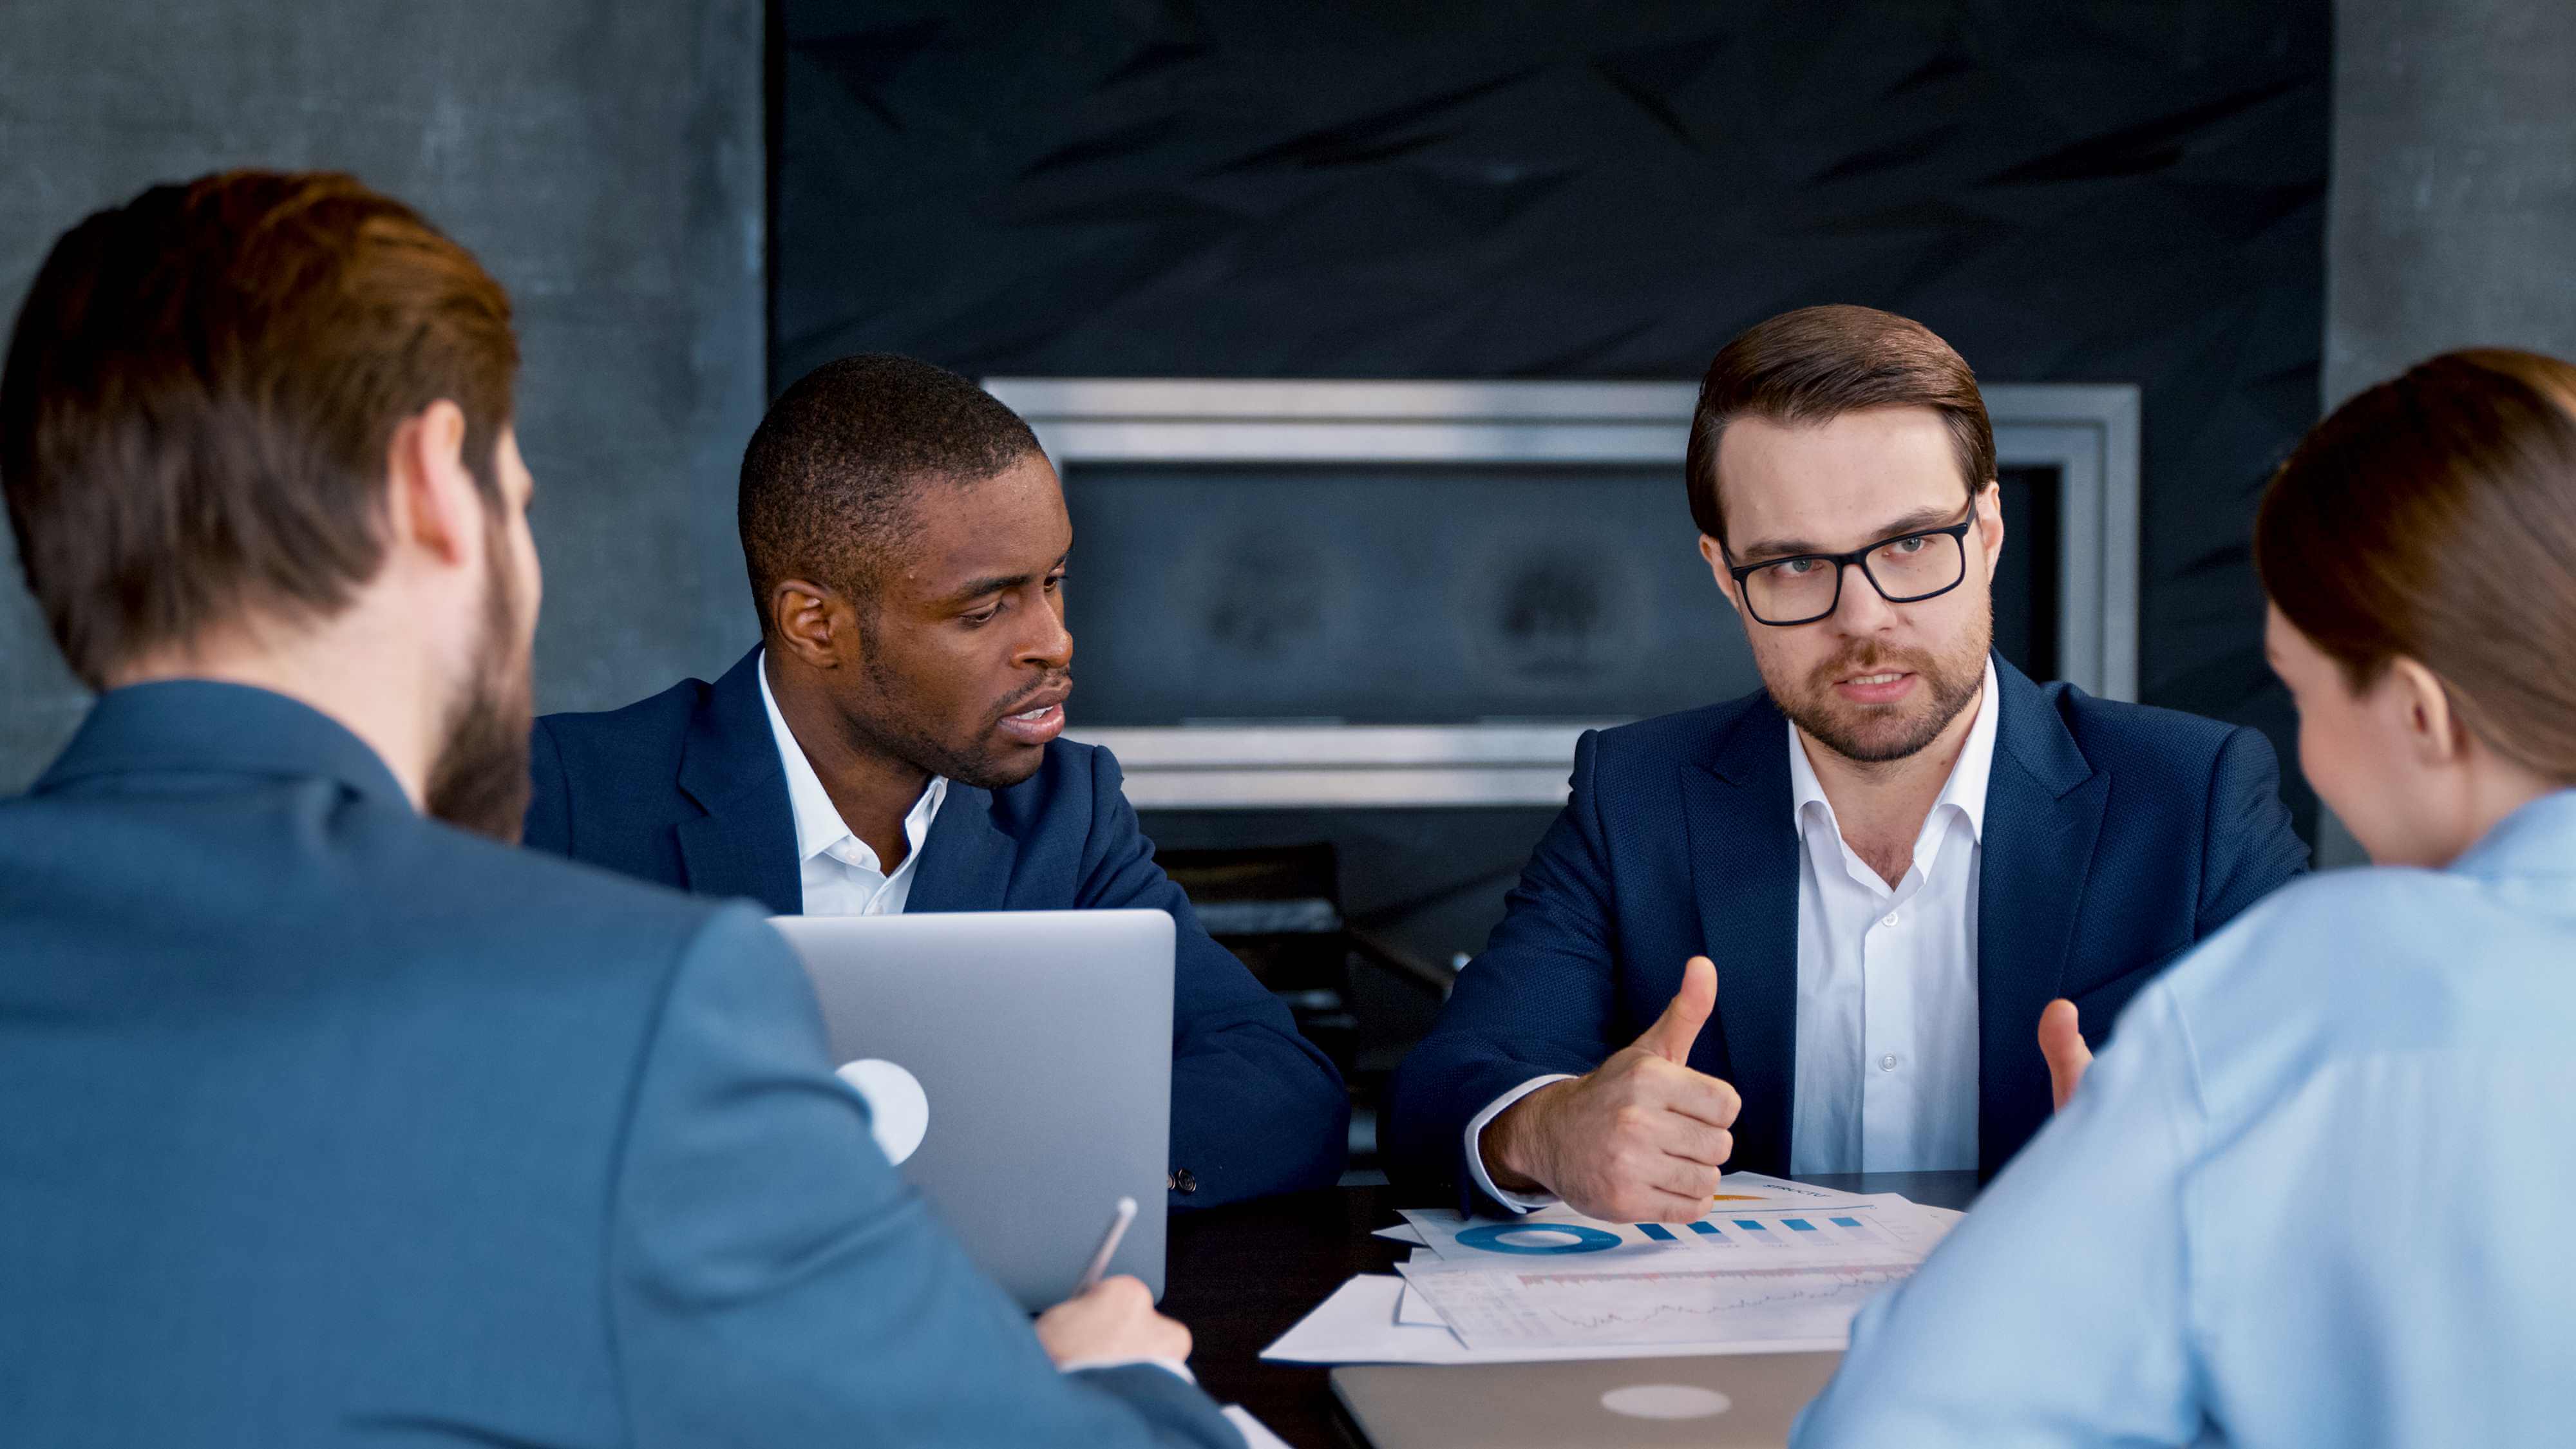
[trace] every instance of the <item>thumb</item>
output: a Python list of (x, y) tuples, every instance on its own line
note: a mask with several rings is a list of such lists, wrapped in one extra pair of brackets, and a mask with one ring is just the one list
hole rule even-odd
[(2044, 1009), (2038, 1028), (2039, 1045), (2049, 1068), (2055, 1109), (2062, 1111), (2070, 1100), (2092, 1060), (2092, 1054), (2081, 1036), (2078, 1010), (2072, 1002), (2061, 998), (2053, 1001)]
[(1717, 969), (1707, 956), (1696, 956), (1687, 961), (1682, 983), (1664, 1012), (1637, 1041), (1636, 1046), (1678, 1065), (1686, 1065), (1693, 1045), (1714, 1008), (1718, 985)]

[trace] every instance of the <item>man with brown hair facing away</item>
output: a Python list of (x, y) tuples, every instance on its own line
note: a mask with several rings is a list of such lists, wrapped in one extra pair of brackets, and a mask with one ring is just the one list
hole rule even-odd
[(783, 941), (756, 915), (510, 848), (527, 790), (529, 650), (541, 590), (511, 401), (518, 356), (505, 295), (471, 256), (406, 207), (343, 176), (236, 173), (148, 191), (63, 236), (32, 284), (0, 380), (0, 478), (28, 581), (71, 668), (101, 695), (74, 739), (27, 796), (0, 804), (0, 1435), (14, 1445), (1240, 1445), (1240, 1437), (1178, 1367), (1190, 1340), (1133, 1279), (1115, 1279), (1029, 1323), (909, 1192), (871, 1140), (865, 1105), (833, 1077), (811, 989)]

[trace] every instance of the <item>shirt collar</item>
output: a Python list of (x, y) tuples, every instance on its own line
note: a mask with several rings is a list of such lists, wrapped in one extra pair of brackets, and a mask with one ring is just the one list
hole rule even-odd
[[(1967, 822), (1973, 839), (1982, 843), (1982, 826), (1998, 731), (1999, 695), (1997, 674), (1990, 654), (1985, 665), (1977, 712), (1957, 760), (1926, 821), (1927, 833), (1947, 806), (1956, 810)], [(1810, 805), (1821, 807), (1829, 820), (1833, 813), (1794, 722), (1788, 725), (1793, 822), (1804, 817)]]
[[(845, 852), (875, 863), (875, 853), (848, 828), (779, 709), (766, 674), (765, 651), (755, 665), (762, 700), (785, 776), (797, 840), (799, 865), (846, 842), (856, 850)], [(903, 822), (908, 844), (907, 862), (916, 859), (944, 798), (948, 779), (934, 775)], [(870, 866), (881, 870), (881, 862)]]
[(2456, 873), (2491, 878), (2532, 875), (2564, 876), (2576, 873), (2576, 789), (2562, 789), (2526, 803), (2500, 821), (2449, 867)]
[(1961, 752), (1934, 808), (1948, 805), (1958, 810), (1967, 820), (1973, 838), (1980, 842), (1998, 733), (2000, 690), (1991, 653), (1986, 660), (1977, 714)]

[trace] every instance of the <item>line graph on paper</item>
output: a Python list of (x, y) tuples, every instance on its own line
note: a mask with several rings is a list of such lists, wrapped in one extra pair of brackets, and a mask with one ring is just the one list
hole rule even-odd
[(1725, 1344), (1839, 1339), (1847, 1335), (1851, 1318), (1869, 1297), (1912, 1273), (1911, 1265), (1870, 1263), (1839, 1266), (1713, 1267), (1678, 1266), (1597, 1271), (1560, 1270), (1480, 1271), (1439, 1264), (1407, 1265), (1404, 1275), (1470, 1348)]

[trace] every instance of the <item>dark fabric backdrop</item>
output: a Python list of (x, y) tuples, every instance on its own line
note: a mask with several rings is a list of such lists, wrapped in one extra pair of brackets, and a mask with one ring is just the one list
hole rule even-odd
[[(2260, 661), (2260, 599), (2246, 560), (2251, 507), (2267, 472), (2318, 412), (2331, 15), (2322, 0), (2054, 0), (2050, 3), (1605, 3), (1421, 0), (1372, 5), (778, 0), (773, 107), (772, 388), (835, 355), (874, 348), (914, 353), (973, 374), (1691, 378), (1734, 331), (1781, 308), (1827, 301), (1863, 302), (1918, 317), (1952, 341), (1987, 381), (2136, 381), (2144, 386), (2142, 694), (2149, 701), (2263, 726), (2290, 759), (2291, 715)], [(2294, 783), (2303, 829), (2314, 804)]]

